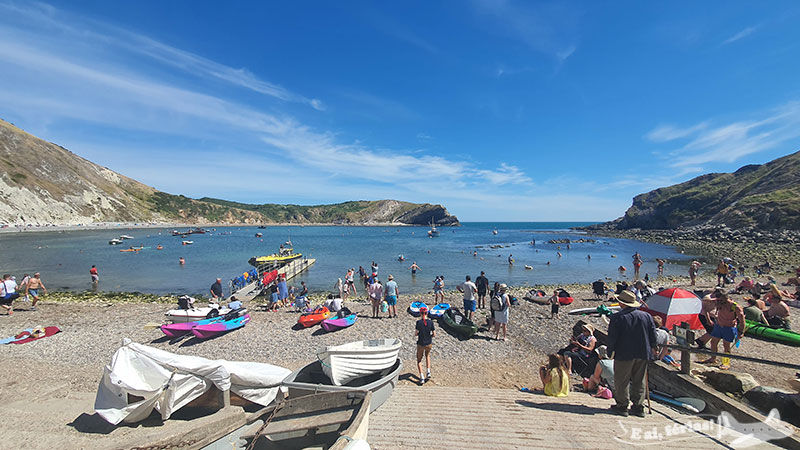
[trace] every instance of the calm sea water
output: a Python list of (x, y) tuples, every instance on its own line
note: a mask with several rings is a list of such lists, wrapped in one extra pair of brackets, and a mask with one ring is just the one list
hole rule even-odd
[[(572, 243), (570, 249), (546, 242), (553, 239), (586, 237), (568, 229), (585, 223), (534, 222), (530, 223), (464, 223), (462, 227), (440, 228), (440, 237), (428, 238), (426, 227), (367, 227), (283, 226), (260, 229), (253, 227), (220, 227), (210, 234), (190, 236), (195, 245), (182, 246), (180, 237), (170, 236), (171, 229), (128, 229), (6, 233), (0, 234), (0, 271), (21, 277), (23, 273), (40, 272), (47, 287), (52, 290), (85, 290), (91, 287), (88, 271), (92, 264), (97, 265), (101, 276), (100, 291), (135, 291), (151, 293), (207, 293), (215, 277), (230, 279), (249, 269), (249, 257), (274, 253), (280, 244), (291, 238), (295, 250), (317, 260), (316, 264), (290, 283), (298, 285), (303, 279), (312, 291), (330, 291), (338, 277), (344, 277), (347, 268), (363, 266), (368, 270), (372, 260), (379, 264), (379, 278), (384, 282), (388, 274), (393, 274), (403, 293), (430, 291), (434, 275), (444, 275), (447, 288), (464, 281), (464, 275), (477, 276), (482, 269), (492, 281), (523, 285), (589, 282), (603, 277), (622, 278), (616, 268), (624, 264), (632, 278), (631, 255), (637, 251), (645, 257), (642, 273), (656, 274), (656, 258), (668, 259), (666, 274), (685, 274), (687, 257), (670, 247), (622, 239), (601, 239), (593, 243)], [(108, 241), (122, 233), (135, 237), (118, 246), (108, 245)], [(140, 244), (150, 248), (134, 253), (122, 253), (119, 249)], [(415, 260), (422, 270), (412, 278), (409, 267)], [(507, 260), (511, 253), (516, 263), (510, 267)], [(183, 267), (178, 262), (180, 256), (187, 261)], [(406, 261), (398, 262), (398, 255), (405, 255)], [(262, 238), (254, 237), (257, 232), (264, 233)], [(525, 270), (524, 265), (534, 266), (532, 270)], [(159, 243), (164, 250), (154, 250)], [(489, 248), (495, 245), (504, 245), (498, 249)]]

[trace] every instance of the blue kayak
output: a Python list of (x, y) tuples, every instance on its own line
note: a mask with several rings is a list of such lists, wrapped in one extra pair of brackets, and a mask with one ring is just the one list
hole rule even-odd
[(420, 308), (424, 307), (427, 308), (427, 305), (423, 302), (415, 301), (417, 302), (412, 302), (409, 308), (409, 313), (415, 316), (419, 316), (420, 314)]
[(446, 311), (452, 307), (449, 303), (440, 303), (433, 307), (432, 307), (430, 311), (429, 312), (429, 316), (437, 318), (442, 317), (445, 312)]

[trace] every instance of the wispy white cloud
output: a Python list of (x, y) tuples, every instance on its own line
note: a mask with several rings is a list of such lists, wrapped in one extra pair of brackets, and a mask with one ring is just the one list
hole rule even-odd
[(404, 42), (434, 55), (439, 53), (438, 48), (429, 42), (407, 26), (399, 23), (394, 19), (375, 9), (362, 11), (368, 22), (377, 30), (400, 41)]
[(423, 141), (429, 141), (434, 139), (433, 137), (423, 132), (419, 132), (416, 136), (418, 140)]
[(727, 45), (749, 36), (753, 34), (758, 28), (758, 26), (749, 26), (740, 31), (722, 42), (723, 45)]
[(495, 32), (509, 36), (522, 42), (535, 51), (551, 56), (560, 64), (566, 61), (577, 49), (577, 13), (567, 5), (521, 2), (510, 0), (472, 0), (473, 9), (481, 18), (490, 21)]
[(670, 125), (661, 125), (649, 132), (646, 136), (646, 138), (653, 142), (666, 142), (686, 137), (706, 128), (709, 125), (705, 122), (702, 122), (687, 128), (681, 128)]
[(324, 103), (318, 99), (309, 98), (292, 92), (276, 84), (264, 80), (244, 68), (237, 69), (216, 62), (190, 52), (179, 49), (140, 34), (108, 24), (81, 18), (88, 26), (80, 27), (71, 24), (75, 18), (69, 14), (43, 3), (20, 4), (0, 2), (0, 12), (34, 26), (56, 31), (60, 34), (59, 39), (80, 40), (81, 44), (92, 43), (102, 46), (113, 45), (114, 49), (144, 56), (165, 65), (181, 70), (185, 73), (197, 77), (214, 79), (285, 101), (309, 104), (313, 108), (321, 111), (325, 109)]
[(683, 129), (663, 125), (649, 133), (647, 137), (655, 142), (665, 142), (685, 138), (689, 140), (681, 147), (670, 152), (671, 167), (696, 169), (704, 164), (715, 162), (732, 163), (745, 156), (774, 148), (800, 138), (800, 102), (794, 101), (763, 113), (758, 118), (711, 126), (711, 121), (705, 121), (694, 126)]
[(506, 76), (511, 76), (525, 73), (530, 72), (534, 72), (536, 69), (530, 66), (517, 67), (513, 67), (500, 64), (495, 70), (495, 76), (499, 78)]
[[(364, 197), (365, 191), (374, 196), (440, 202), (451, 199), (462, 205), (481, 195), (499, 205), (513, 189), (530, 192), (530, 180), (521, 168), (506, 163), (490, 170), (470, 160), (428, 154), (417, 150), (385, 149), (356, 142), (344, 143), (336, 132), (315, 129), (287, 114), (250, 107), (181, 82), (180, 78), (158, 79), (132, 61), (103, 57), (128, 44), (110, 36), (70, 34), (70, 38), (43, 42), (36, 31), (21, 30), (0, 22), (0, 83), (16, 89), (0, 89), (0, 105), (19, 116), (34, 115), (49, 123), (79, 123), (109, 136), (101, 145), (67, 137), (59, 142), (72, 142), (73, 150), (82, 155), (82, 144), (94, 155), (102, 155), (97, 160), (156, 187), (178, 193), (218, 196), (231, 193), (264, 202), (275, 198), (258, 198), (259, 189), (272, 195), (296, 199), (304, 196), (313, 202), (337, 201)], [(213, 62), (188, 56), (184, 52), (151, 45), (146, 56), (167, 68), (176, 68), (156, 55), (174, 54), (176, 58), (210, 72), (218, 67)], [(220, 75), (268, 92), (270, 88), (245, 73), (223, 71)], [(360, 100), (413, 116), (413, 112), (374, 96), (362, 95)], [(271, 175), (301, 172), (306, 176), (275, 184), (266, 184)], [(144, 131), (147, 136), (138, 147), (128, 144), (123, 136)], [(236, 174), (226, 177), (198, 176), (207, 173), (212, 166), (220, 173)], [(106, 51), (100, 58), (94, 50), (101, 47)]]

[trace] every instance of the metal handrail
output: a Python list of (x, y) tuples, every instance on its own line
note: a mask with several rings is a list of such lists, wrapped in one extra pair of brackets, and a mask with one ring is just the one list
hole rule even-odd
[(702, 354), (718, 357), (722, 357), (741, 360), (758, 363), (800, 370), (800, 365), (777, 361), (768, 360), (729, 353), (724, 353), (714, 352), (709, 350), (678, 345), (667, 345), (666, 347), (683, 352)]

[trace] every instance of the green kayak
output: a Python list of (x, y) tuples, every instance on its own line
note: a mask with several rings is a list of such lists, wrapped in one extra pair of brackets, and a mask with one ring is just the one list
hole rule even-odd
[(750, 320), (746, 320), (747, 327), (745, 333), (747, 335), (761, 337), (768, 340), (794, 346), (800, 346), (800, 333), (780, 328), (772, 328), (766, 325)]
[(469, 338), (477, 332), (478, 327), (464, 316), (458, 308), (451, 307), (450, 309), (446, 310), (442, 317), (445, 326), (446, 326), (454, 332), (466, 338)]

